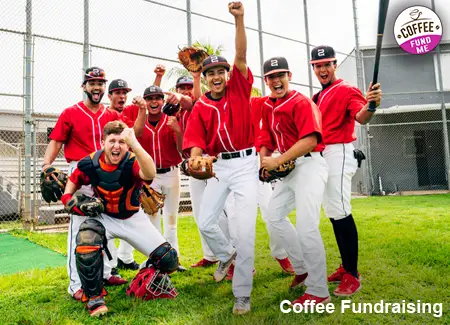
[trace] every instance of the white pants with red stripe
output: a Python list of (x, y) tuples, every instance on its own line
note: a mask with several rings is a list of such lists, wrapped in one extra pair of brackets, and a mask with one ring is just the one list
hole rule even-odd
[(357, 161), (354, 157), (354, 147), (352, 143), (348, 143), (344, 144), (335, 144), (327, 145), (323, 153), (329, 169), (328, 178), (323, 203), (324, 210), (327, 217), (337, 220), (347, 217), (352, 212), (351, 201), (351, 186), (352, 178), (357, 170)]
[[(145, 256), (149, 256), (155, 249), (166, 241), (166, 240), (158, 231), (150, 221), (145, 213), (141, 209), (131, 217), (123, 220), (110, 217), (105, 213), (96, 219), (101, 222), (105, 228), (108, 241), (113, 241), (115, 237), (122, 239), (129, 243)], [(68, 269), (70, 282), (68, 289), (69, 294), (74, 295), (81, 287), (81, 283), (77, 271), (75, 257), (76, 239), (81, 223), (87, 219), (84, 216), (72, 215), (69, 226), (68, 255)], [(105, 264), (104, 267), (104, 274), (110, 274), (111, 268)]]
[[(297, 274), (309, 273), (305, 283), (307, 287), (306, 293), (321, 297), (329, 297), (326, 270), (326, 257), (322, 238), (319, 230), (320, 216), (320, 210), (328, 174), (328, 168), (324, 158), (317, 152), (312, 152), (310, 157), (303, 157), (297, 158), (296, 167), (290, 174), (281, 181), (276, 183), (269, 205), (269, 223), (278, 234)], [(286, 216), (294, 209), (296, 209), (296, 228)]]
[(198, 220), (198, 225), (201, 232), (215, 256), (222, 262), (228, 261), (233, 254), (234, 248), (219, 226), (219, 218), (224, 208), (228, 196), (232, 191), (235, 201), (236, 235), (234, 239), (237, 255), (232, 286), (234, 296), (250, 296), (252, 290), (254, 259), (255, 233), (257, 206), (256, 200), (257, 186), (257, 162), (254, 147), (252, 155), (230, 159), (219, 158), (214, 165), (214, 170), (218, 179), (213, 178), (208, 180), (202, 200), (201, 209)]
[(157, 174), (151, 185), (152, 188), (161, 193), (166, 195), (163, 209), (151, 217), (152, 222), (158, 230), (162, 233), (161, 226), (161, 216), (163, 220), (164, 236), (174, 249), (180, 254), (178, 243), (177, 230), (177, 222), (179, 206), (180, 190), (180, 179), (179, 168), (172, 166), (172, 170), (163, 174)]

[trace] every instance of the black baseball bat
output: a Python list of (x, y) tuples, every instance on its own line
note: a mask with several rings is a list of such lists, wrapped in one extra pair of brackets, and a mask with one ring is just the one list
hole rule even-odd
[[(381, 50), (382, 46), (382, 42), (384, 31), (387, 13), (389, 4), (389, 0), (380, 0), (379, 3), (378, 27), (377, 37), (377, 41), (375, 59), (373, 77), (372, 81), (372, 85), (375, 85), (377, 83), (378, 77), (380, 58)], [(376, 109), (376, 102), (370, 102), (369, 105), (368, 111), (374, 112)]]

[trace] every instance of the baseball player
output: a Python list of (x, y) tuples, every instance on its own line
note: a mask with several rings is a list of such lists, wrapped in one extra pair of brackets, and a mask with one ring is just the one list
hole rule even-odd
[[(292, 76), (287, 61), (284, 57), (274, 57), (264, 63), (264, 79), (271, 92), (270, 96), (264, 103), (262, 114), (262, 126), (259, 139), (261, 166), (267, 171), (275, 170), (284, 163), (295, 160), (295, 167), (290, 174), (275, 184), (274, 191), (270, 199), (268, 217), (270, 225), (282, 239), (282, 243), (293, 265), (296, 275), (291, 285), (291, 288), (305, 283), (307, 287), (306, 292), (292, 303), (303, 304), (308, 301), (318, 304), (330, 302), (326, 276), (326, 263), (325, 252), (319, 228), (320, 216), (320, 210), (328, 172), (328, 167), (322, 155), (324, 146), (322, 142), (321, 113), (312, 101), (296, 91), (289, 88), (289, 82)], [(296, 210), (296, 227), (294, 227), (286, 215), (295, 208)], [(281, 155), (272, 158), (272, 153), (276, 148)], [(268, 177), (266, 172), (263, 177)]]
[(323, 153), (329, 169), (328, 179), (323, 204), (324, 212), (331, 220), (342, 261), (341, 266), (327, 278), (329, 282), (341, 282), (333, 293), (338, 296), (349, 296), (362, 289), (357, 268), (358, 252), (358, 235), (355, 223), (351, 211), (351, 180), (357, 169), (358, 152), (354, 152), (354, 147), (352, 143), (357, 138), (354, 131), (355, 120), (362, 124), (368, 124), (374, 113), (368, 111), (368, 102), (374, 101), (378, 107), (381, 101), (381, 91), (380, 84), (370, 85), (365, 99), (359, 89), (336, 77), (337, 62), (333, 48), (329, 46), (318, 46), (311, 51), (312, 57), (311, 63), (315, 74), (322, 86), (322, 90), (313, 96), (313, 100), (317, 105), (322, 113), (323, 127), (323, 141), (326, 147)]
[[(133, 253), (134, 248), (125, 241), (120, 240), (118, 249), (117, 250), (114, 241), (108, 241), (108, 248), (113, 259), (110, 261), (106, 259), (105, 262), (112, 270), (112, 274), (117, 274), (116, 268), (128, 269), (135, 270), (139, 269), (139, 264), (134, 261)], [(108, 89), (108, 97), (111, 104), (108, 108), (117, 112), (122, 113), (125, 107), (127, 99), (127, 95), (132, 89), (128, 87), (128, 83), (122, 79), (115, 79), (110, 82)], [(139, 100), (144, 101), (140, 97)]]
[[(143, 98), (146, 102), (148, 114), (147, 121), (137, 121), (135, 125), (136, 135), (143, 148), (151, 155), (155, 162), (157, 170), (157, 174), (151, 185), (156, 191), (166, 195), (162, 212), (164, 231), (164, 236), (172, 246), (175, 249), (179, 252), (177, 233), (177, 220), (179, 207), (180, 185), (180, 177), (178, 165), (182, 160), (180, 154), (182, 147), (183, 133), (177, 120), (176, 116), (169, 116), (161, 112), (164, 102), (164, 96), (165, 94), (161, 88), (157, 86), (150, 86), (144, 90)], [(179, 94), (167, 93), (167, 103), (177, 104), (182, 100)], [(150, 217), (156, 228), (161, 232), (161, 214), (157, 213)], [(132, 119), (134, 114), (128, 110), (124, 110), (124, 115), (131, 114), (127, 116)], [(178, 271), (185, 271), (185, 267), (179, 266)]]
[[(217, 178), (209, 179), (203, 195), (198, 221), (198, 226), (213, 253), (219, 260), (219, 264), (214, 274), (214, 279), (218, 282), (224, 279), (232, 263), (236, 260), (235, 274), (232, 285), (235, 302), (233, 309), (233, 314), (244, 314), (250, 311), (250, 295), (252, 290), (256, 217), (257, 165), (249, 101), (253, 80), (253, 76), (246, 64), (247, 41), (244, 24), (244, 8), (241, 2), (231, 2), (228, 6), (230, 13), (235, 17), (236, 33), (236, 52), (232, 74), (228, 81), (227, 73), (230, 69), (230, 65), (224, 57), (212, 55), (204, 60), (202, 72), (210, 90), (197, 101), (191, 113), (184, 137), (183, 151), (194, 158), (205, 154), (218, 157), (214, 170)], [(236, 229), (235, 248), (225, 236), (218, 224), (218, 220), (230, 191), (234, 192), (236, 215)]]
[[(120, 117), (118, 113), (107, 109), (101, 104), (101, 100), (105, 92), (107, 79), (104, 69), (96, 67), (90, 67), (85, 72), (82, 87), (86, 95), (86, 99), (77, 103), (74, 105), (63, 110), (50, 136), (50, 140), (45, 153), (42, 167), (44, 171), (54, 162), (64, 144), (64, 155), (66, 160), (69, 164), (69, 175), (74, 170), (79, 160), (92, 152), (101, 149), (102, 134), (103, 128), (108, 122), (118, 120)], [(68, 253), (67, 270), (70, 281), (68, 289), (69, 294), (76, 300), (80, 300), (83, 293), (79, 276), (76, 269), (75, 262), (70, 254)], [(111, 269), (106, 266), (104, 270), (104, 275), (108, 285), (120, 285), (128, 282), (116, 275), (111, 275)], [(68, 234), (68, 251), (72, 250), (75, 244), (75, 237), (72, 236), (73, 219), (71, 218)], [(93, 192), (90, 186), (84, 186), (78, 191), (92, 197)]]
[[(144, 150), (135, 137), (133, 129), (129, 128), (121, 121), (113, 121), (105, 125), (101, 143), (103, 148), (92, 153), (79, 161), (66, 186), (64, 194), (61, 199), (67, 210), (72, 211), (70, 233), (72, 238), (76, 238), (75, 245), (70, 247), (68, 254), (75, 262), (84, 292), (82, 298), (91, 316), (98, 316), (104, 314), (108, 311), (104, 298), (106, 292), (103, 287), (102, 277), (103, 265), (103, 252), (105, 240), (111, 240), (116, 237), (123, 239), (132, 244), (136, 249), (149, 258), (146, 265), (161, 270), (160, 276), (175, 271), (178, 264), (177, 253), (157, 230), (140, 208), (139, 195), (141, 186), (143, 181), (151, 181), (156, 175), (155, 165), (149, 154)], [(74, 194), (80, 187), (91, 184), (103, 207), (98, 218), (90, 214), (83, 207), (82, 202), (84, 198)], [(130, 147), (134, 153), (129, 152)]]

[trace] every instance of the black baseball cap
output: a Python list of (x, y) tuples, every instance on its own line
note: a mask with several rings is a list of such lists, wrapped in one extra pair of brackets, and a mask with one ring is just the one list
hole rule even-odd
[(311, 52), (311, 59), (310, 63), (312, 64), (316, 63), (329, 62), (336, 61), (336, 57), (334, 49), (330, 46), (321, 45), (314, 48)]
[(150, 96), (159, 95), (163, 97), (164, 99), (164, 94), (162, 89), (160, 87), (152, 85), (152, 86), (147, 87), (144, 92), (143, 96), (144, 100), (145, 98)]
[(204, 76), (206, 75), (206, 71), (211, 68), (214, 67), (218, 66), (222, 66), (228, 71), (230, 71), (230, 65), (224, 57), (222, 56), (211, 55), (203, 61), (203, 67), (202, 72)]
[(125, 90), (129, 93), (132, 89), (128, 87), (128, 85), (126, 81), (122, 79), (114, 79), (116, 80), (112, 80), (109, 86), (108, 90), (109, 94), (112, 94), (113, 91), (120, 90)]
[(101, 68), (97, 67), (89, 67), (91, 68), (87, 68), (85, 72), (83, 82), (83, 86), (87, 82), (91, 80), (103, 80), (101, 81), (107, 82), (106, 75), (105, 71)]
[(282, 57), (274, 57), (265, 61), (263, 66), (264, 76), (264, 77), (271, 74), (281, 72), (289, 72), (289, 66), (287, 61), (286, 58)]
[(178, 78), (176, 82), (176, 88), (177, 88), (182, 85), (189, 85), (193, 86), (193, 79), (189, 77), (185, 76), (182, 76)]

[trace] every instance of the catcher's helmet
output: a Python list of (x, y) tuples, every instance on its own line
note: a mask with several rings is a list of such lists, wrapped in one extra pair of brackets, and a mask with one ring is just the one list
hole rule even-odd
[(178, 294), (170, 279), (170, 277), (166, 274), (162, 273), (157, 269), (152, 266), (148, 267), (140, 270), (126, 290), (126, 294), (129, 296), (134, 296), (141, 299), (145, 300), (162, 299), (164, 298), (171, 299), (175, 298)]

